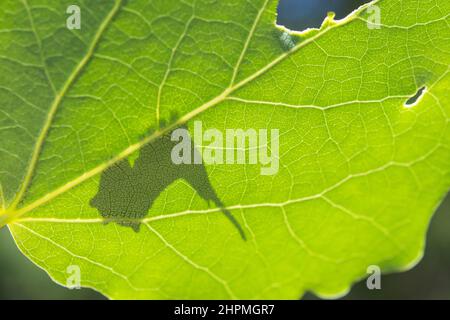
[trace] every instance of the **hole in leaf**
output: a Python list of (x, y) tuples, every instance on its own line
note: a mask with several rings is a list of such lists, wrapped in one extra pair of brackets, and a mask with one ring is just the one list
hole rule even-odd
[(405, 107), (410, 108), (416, 104), (417, 104), (420, 99), (421, 99), (424, 94), (426, 90), (426, 87), (424, 86), (417, 91), (415, 95), (408, 99), (405, 103)]
[(285, 27), (291, 30), (299, 31), (303, 31), (309, 28), (320, 28), (324, 20), (327, 16), (328, 12), (334, 12), (336, 15), (335, 19), (342, 19), (364, 4), (369, 2), (372, 0), (279, 0), (277, 24)]

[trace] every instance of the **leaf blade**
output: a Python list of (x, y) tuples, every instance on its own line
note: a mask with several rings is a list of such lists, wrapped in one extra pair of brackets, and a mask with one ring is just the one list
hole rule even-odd
[[(240, 79), (235, 90), (199, 106), (202, 112), (191, 113), (208, 127), (281, 128), (286, 140), (281, 144), (282, 168), (276, 179), (258, 177), (258, 168), (209, 166), (208, 173), (228, 209), (238, 217), (251, 238), (244, 244), (233, 228), (225, 223), (218, 209), (212, 209), (188, 186), (179, 181), (169, 186), (150, 211), (145, 230), (137, 234), (113, 224), (103, 226), (96, 211), (86, 206), (86, 201), (94, 196), (99, 184), (97, 175), (107, 167), (96, 169), (76, 183), (45, 201), (33, 199), (31, 187), (30, 207), (10, 227), (21, 250), (49, 271), (59, 283), (64, 283), (66, 265), (75, 262), (81, 265), (86, 278), (82, 285), (94, 287), (110, 297), (171, 298), (296, 298), (307, 289), (325, 295), (342, 293), (356, 279), (362, 276), (368, 263), (378, 263), (387, 271), (411, 265), (421, 253), (428, 219), (449, 185), (449, 146), (448, 106), (445, 91), (448, 86), (448, 58), (421, 45), (408, 43), (418, 54), (412, 58), (404, 47), (406, 33), (396, 34), (388, 29), (403, 29), (390, 25), (371, 38), (362, 21), (350, 20), (309, 38), (290, 57), (279, 47), (270, 51), (267, 56), (277, 54), (276, 62), (245, 77), (246, 68), (255, 68), (247, 60), (254, 56), (254, 46), (262, 47), (259, 40), (244, 42), (245, 58), (235, 55), (238, 66), (242, 65), (244, 76), (233, 70), (232, 78)], [(434, 30), (444, 30), (443, 35), (448, 35), (448, 4), (441, 2), (440, 18), (412, 24), (405, 19), (406, 30), (417, 38)], [(425, 82), (429, 89), (416, 110), (402, 110), (404, 101), (415, 92), (418, 81)], [(178, 75), (166, 76), (168, 69), (161, 69), (161, 78), (170, 88), (168, 96), (189, 97), (189, 90), (172, 89), (170, 81), (192, 79)], [(384, 68), (380, 58), (385, 41), (399, 56), (381, 55), (391, 66)], [(408, 11), (414, 8), (413, 2), (397, 1), (390, 7), (382, 0), (380, 4), (390, 15), (395, 5), (404, 4)], [(59, 190), (42, 185), (49, 180), (47, 168), (38, 178), (37, 190)], [(261, 16), (265, 22), (264, 28), (273, 27), (274, 6)], [(112, 164), (137, 152), (144, 143), (135, 147), (115, 157)], [(375, 76), (374, 80), (367, 76), (375, 65), (388, 70)], [(318, 83), (322, 85), (323, 91), (299, 94), (299, 88), (316, 88)], [(346, 44), (356, 43), (351, 51), (333, 44), (336, 37)], [(360, 77), (363, 89), (359, 92), (344, 90), (354, 87)], [(169, 68), (178, 61), (168, 54)], [(185, 105), (179, 110), (189, 115), (192, 110)], [(119, 19), (114, 26), (119, 29), (126, 24)], [(191, 117), (182, 116), (177, 124), (188, 121)], [(117, 139), (129, 145), (125, 134)], [(445, 53), (445, 42), (436, 46)], [(376, 82), (388, 74), (388, 82)], [(270, 46), (279, 39), (270, 37)], [(356, 67), (363, 60), (363, 71)], [(82, 167), (75, 170), (62, 170), (86, 172)], [(153, 90), (151, 95), (163, 97)], [(121, 65), (134, 66), (126, 61)]]

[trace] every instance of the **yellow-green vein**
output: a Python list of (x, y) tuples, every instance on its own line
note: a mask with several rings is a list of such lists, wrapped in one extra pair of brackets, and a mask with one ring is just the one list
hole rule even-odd
[(0, 226), (10, 222), (28, 212), (46, 203), (76, 186), (102, 172), (109, 167), (126, 158), (138, 150), (143, 146), (153, 141), (162, 135), (185, 123), (210, 108), (217, 105), (226, 99), (229, 95), (267, 72), (291, 55), (309, 44), (314, 42), (331, 30), (349, 23), (357, 18), (358, 14), (367, 9), (367, 7), (382, 0), (373, 0), (375, 1), (362, 6), (350, 16), (344, 19), (328, 25), (314, 35), (306, 39), (290, 50), (284, 53), (261, 69), (251, 75), (235, 85), (224, 90), (221, 94), (180, 118), (180, 119), (164, 128), (155, 132), (151, 135), (136, 143), (130, 146), (108, 161), (101, 164), (89, 171), (81, 175), (30, 204), (17, 210), (9, 210), (6, 217), (0, 220)]
[(65, 95), (89, 61), (101, 37), (109, 24), (119, 9), (121, 4), (121, 0), (116, 0), (115, 4), (113, 8), (101, 25), (94, 37), (90, 47), (84, 57), (75, 68), (67, 80), (59, 93), (55, 97), (53, 101), (43, 127), (37, 140), (25, 177), (23, 182), (16, 196), (10, 206), (10, 210), (15, 210), (15, 209), (22, 199), (31, 182), (39, 157), (41, 151), (48, 133), (52, 124), (55, 115)]

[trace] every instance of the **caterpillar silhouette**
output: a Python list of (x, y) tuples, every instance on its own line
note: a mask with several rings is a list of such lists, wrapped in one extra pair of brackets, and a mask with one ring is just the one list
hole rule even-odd
[[(107, 223), (114, 222), (123, 226), (130, 227), (137, 233), (140, 229), (140, 225), (157, 198), (167, 187), (178, 179), (182, 179), (189, 183), (205, 201), (214, 203), (236, 228), (242, 238), (246, 239), (243, 229), (230, 211), (226, 209), (216, 193), (209, 180), (206, 169), (203, 164), (173, 164), (171, 157), (172, 148), (178, 143), (171, 141), (170, 134), (166, 134), (141, 149), (139, 156), (132, 167), (128, 160), (123, 160), (104, 171), (100, 179), (100, 184), (98, 192), (90, 201), (90, 205), (98, 210)], [(194, 143), (191, 143), (193, 153), (198, 152), (195, 148)]]
[(286, 27), (292, 30), (302, 31), (308, 28), (319, 28), (330, 11), (335, 12), (337, 20), (345, 17), (362, 5), (373, 0), (280, 0), (279, 3), (278, 10), (277, 23)]

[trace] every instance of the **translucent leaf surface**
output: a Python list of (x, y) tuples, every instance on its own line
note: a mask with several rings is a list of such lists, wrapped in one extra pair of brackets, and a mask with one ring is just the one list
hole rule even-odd
[[(382, 28), (370, 29), (365, 21), (371, 17), (366, 5), (342, 21), (327, 20), (321, 29), (300, 36), (275, 26), (277, 0), (191, 0), (81, 1), (82, 30), (68, 30), (65, 25), (70, 1), (4, 0), (0, 8), (0, 167), (1, 199), (0, 225), (8, 225), (21, 251), (60, 284), (66, 285), (68, 265), (80, 266), (82, 286), (93, 288), (112, 298), (299, 298), (307, 289), (328, 297), (346, 292), (352, 283), (365, 275), (368, 265), (379, 265), (385, 273), (411, 268), (422, 255), (428, 222), (450, 185), (449, 67), (450, 57), (450, 3), (446, 0), (374, 0), (381, 10)], [(280, 129), (279, 172), (271, 176), (261, 175), (259, 165), (206, 165), (191, 175), (172, 171), (169, 178), (150, 165), (166, 149), (162, 139), (173, 129), (185, 124), (191, 131), (197, 119), (207, 128)], [(101, 213), (107, 198), (116, 209), (142, 205), (143, 215), (124, 214), (122, 221), (109, 220)], [(129, 174), (156, 191), (150, 203), (139, 182), (128, 188), (119, 172)], [(414, 104), (406, 104), (421, 88), (425, 88)], [(102, 190), (119, 193), (102, 198)], [(192, 177), (203, 177), (202, 189)]]

